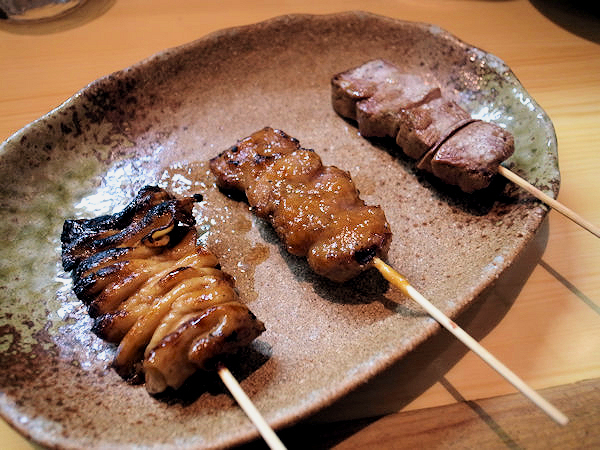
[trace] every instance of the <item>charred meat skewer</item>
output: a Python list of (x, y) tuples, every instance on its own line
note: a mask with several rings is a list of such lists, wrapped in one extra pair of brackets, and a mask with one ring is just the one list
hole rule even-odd
[(232, 278), (219, 269), (217, 258), (209, 251), (198, 244), (192, 208), (194, 203), (201, 200), (201, 195), (178, 199), (159, 187), (144, 187), (124, 210), (116, 214), (89, 219), (65, 221), (61, 237), (63, 268), (71, 271), (76, 295), (87, 305), (90, 316), (96, 319), (93, 330), (100, 338), (119, 344), (113, 365), (120, 375), (131, 380), (145, 379), (147, 391), (157, 394), (169, 388), (178, 389), (196, 369), (214, 370), (222, 356), (248, 344), (264, 331), (264, 326), (239, 299)]

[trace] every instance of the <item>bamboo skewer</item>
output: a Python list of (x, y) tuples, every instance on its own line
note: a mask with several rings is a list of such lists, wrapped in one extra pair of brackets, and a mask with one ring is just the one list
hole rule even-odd
[(531, 194), (547, 205), (598, 237), (600, 237), (600, 229), (551, 197), (547, 195), (510, 170), (503, 166), (499, 166), (499, 173), (506, 178)]
[(218, 369), (218, 373), (221, 379), (227, 388), (248, 417), (254, 424), (271, 450), (285, 450), (286, 448), (270, 426), (268, 424), (249, 398), (233, 375), (226, 366), (220, 365)]
[(498, 360), (461, 328), (424, 297), (401, 275), (387, 264), (380, 259), (375, 257), (373, 261), (375, 266), (386, 280), (399, 289), (406, 295), (415, 301), (420, 305), (441, 325), (449, 331), (471, 350), (515, 387), (526, 397), (560, 425), (566, 425), (568, 422), (568, 418), (531, 388), (502, 363)]

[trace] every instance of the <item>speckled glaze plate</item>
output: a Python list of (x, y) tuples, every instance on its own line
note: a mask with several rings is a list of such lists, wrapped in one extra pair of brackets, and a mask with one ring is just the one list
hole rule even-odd
[(115, 349), (90, 333), (91, 321), (71, 291), (70, 278), (61, 270), (59, 237), (64, 218), (89, 217), (118, 210), (144, 185), (155, 183), (179, 193), (202, 192), (206, 198), (195, 210), (204, 241), (220, 258), (224, 269), (235, 276), (242, 298), (266, 325), (267, 331), (230, 368), (269, 423), (278, 428), (299, 420), (333, 402), (404, 355), (435, 332), (437, 324), (387, 284), (376, 272), (368, 272), (342, 286), (312, 275), (304, 261), (286, 254), (269, 225), (253, 217), (243, 201), (227, 198), (216, 189), (205, 161), (254, 131), (267, 125), (282, 129), (322, 155), (324, 162), (350, 171), (366, 202), (382, 205), (395, 235), (388, 261), (449, 316), (455, 316), (508, 268), (540, 226), (547, 211), (523, 192), (499, 180), (484, 192), (469, 197), (416, 171), (413, 163), (387, 142), (365, 140), (331, 109), (329, 77), (372, 58), (385, 58), (440, 85), (446, 93), (478, 117), (502, 124), (516, 135), (516, 153), (506, 164), (554, 196), (559, 184), (555, 135), (551, 122), (503, 62), (432, 25), (409, 23), (359, 12), (323, 16), (289, 15), (254, 25), (221, 31), (179, 48), (167, 50), (129, 68), (93, 82), (56, 109), (13, 135), (0, 148), (1, 259), (0, 322), (0, 409), (4, 418), (23, 434), (44, 445), (68, 448), (189, 448), (234, 445), (256, 437), (256, 431), (214, 375), (195, 376), (180, 393), (154, 398), (143, 387), (125, 384), (109, 366)]

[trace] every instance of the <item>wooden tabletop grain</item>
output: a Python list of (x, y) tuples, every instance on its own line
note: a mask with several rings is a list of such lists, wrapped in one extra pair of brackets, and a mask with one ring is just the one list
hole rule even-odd
[[(570, 416), (570, 424), (561, 428), (530, 404), (507, 383), (444, 331), (439, 333), (397, 364), (326, 410), (280, 434), (290, 448), (430, 448), (600, 448), (600, 240), (552, 210), (540, 234), (512, 274), (503, 280), (506, 296), (470, 309), (457, 321), (499, 359), (534, 388), (539, 390)], [(325, 0), (318, 2), (225, 0), (205, 3), (193, 0), (89, 0), (78, 9), (56, 20), (40, 23), (18, 24), (0, 20), (0, 139), (7, 139), (16, 131), (55, 107), (96, 78), (126, 67), (161, 50), (183, 44), (220, 29), (258, 22), (275, 16), (292, 13), (324, 14), (352, 10), (362, 10), (400, 19), (437, 24), (467, 42), (502, 58), (551, 118), (557, 134), (562, 182), (558, 200), (591, 222), (600, 226), (600, 190), (597, 185), (600, 162), (600, 17), (583, 9), (586, 2), (536, 1), (405, 0), (391, 1)], [(36, 448), (0, 421), (0, 447), (4, 449)], [(514, 287), (530, 262), (533, 268), (520, 292)], [(247, 447), (264, 448), (264, 444), (256, 441)]]

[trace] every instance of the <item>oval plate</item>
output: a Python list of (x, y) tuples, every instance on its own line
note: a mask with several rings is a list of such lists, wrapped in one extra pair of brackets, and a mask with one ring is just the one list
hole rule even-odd
[(119, 210), (143, 184), (156, 183), (178, 192), (202, 192), (206, 199), (195, 209), (204, 240), (220, 257), (223, 268), (235, 276), (243, 299), (266, 324), (267, 332), (230, 367), (265, 418), (276, 428), (299, 420), (336, 400), (408, 352), (438, 329), (436, 323), (371, 271), (341, 286), (313, 276), (302, 259), (291, 257), (282, 248), (270, 227), (252, 216), (246, 204), (221, 195), (207, 170), (206, 161), (248, 134), (267, 125), (282, 129), (322, 155), (324, 162), (350, 171), (365, 201), (382, 205), (395, 234), (388, 261), (445, 313), (454, 317), (505, 271), (539, 227), (547, 211), (523, 192), (499, 180), (483, 193), (467, 196), (415, 171), (414, 164), (386, 142), (365, 140), (331, 109), (330, 76), (373, 58), (384, 58), (439, 85), (473, 115), (502, 124), (515, 134), (517, 151), (507, 164), (555, 197), (559, 183), (555, 134), (548, 118), (500, 59), (466, 44), (435, 26), (404, 22), (359, 12), (322, 16), (297, 15), (281, 17), (250, 26), (221, 31), (184, 46), (162, 52), (134, 66), (94, 82), (53, 111), (19, 131), (1, 146), (0, 167), (3, 245), (1, 249), (0, 352), (1, 411), (4, 418), (27, 437), (48, 446), (84, 448), (150, 446), (169, 448), (212, 447), (242, 443), (258, 435), (213, 374), (198, 375), (180, 393), (153, 398), (142, 387), (125, 384), (109, 366), (115, 349), (90, 333), (91, 322), (70, 289), (70, 279), (60, 268), (60, 232), (64, 218), (93, 216)]

